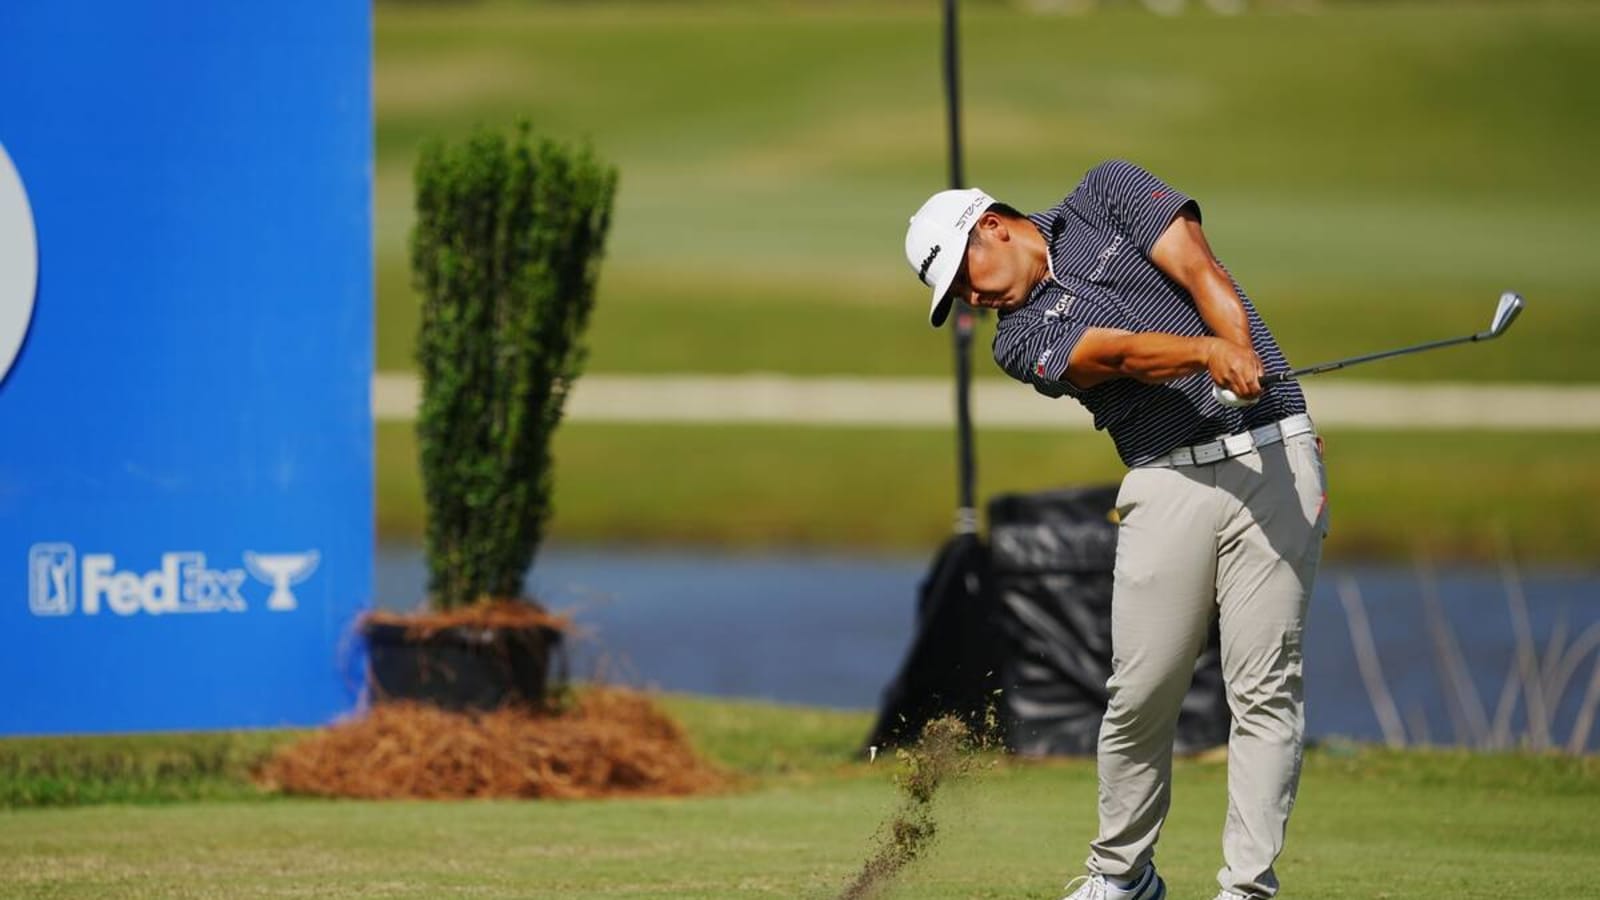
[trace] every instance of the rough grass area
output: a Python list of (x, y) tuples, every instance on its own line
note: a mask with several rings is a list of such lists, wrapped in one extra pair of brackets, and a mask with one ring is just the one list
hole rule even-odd
[(0, 809), (109, 803), (164, 803), (184, 801), (253, 799), (262, 795), (250, 781), (250, 771), (276, 748), (297, 736), (297, 731), (230, 732), (149, 734), (72, 738), (0, 738)]
[[(0, 882), (9, 896), (237, 897), (300, 895), (366, 897), (837, 897), (856, 877), (882, 823), (903, 803), (892, 759), (868, 764), (853, 753), (870, 724), (869, 716), (673, 697), (670, 703), (713, 758), (763, 774), (741, 793), (689, 799), (582, 802), (336, 802), (303, 800), (194, 802), (155, 806), (126, 804), (0, 812)], [(1315, 900), (1500, 897), (1518, 873), (1560, 873), (1561, 897), (1600, 896), (1600, 817), (1600, 759), (1381, 750), (1332, 744), (1308, 752), (1300, 799), (1280, 869), (1288, 895)], [(1095, 772), (1087, 760), (989, 766), (980, 779), (941, 790), (938, 843), (901, 871), (884, 898), (1053, 898), (1077, 870), (1094, 827)], [(1160, 864), (1174, 897), (1212, 895), (1227, 775), (1221, 763), (1189, 760), (1175, 765), (1175, 805), (1161, 845)]]
[[(825, 429), (748, 426), (634, 426), (566, 423), (555, 440), (557, 480), (552, 535), (558, 540), (731, 546), (924, 549), (934, 547), (948, 532), (955, 491), (953, 435), (937, 430)], [(1520, 560), (1589, 563), (1600, 540), (1600, 466), (1600, 434), (1391, 433), (1338, 430), (1326, 433), (1333, 522), (1326, 552), (1331, 559), (1494, 558), (1504, 534)], [(1124, 471), (1107, 437), (1096, 433), (1028, 433), (985, 431), (977, 435), (980, 495), (1070, 484), (1116, 482)], [(409, 426), (388, 423), (377, 428), (378, 517), (381, 534), (395, 538), (418, 535), (423, 514)]]

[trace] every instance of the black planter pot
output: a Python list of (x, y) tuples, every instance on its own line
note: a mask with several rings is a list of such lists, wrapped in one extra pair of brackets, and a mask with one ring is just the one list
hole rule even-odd
[(368, 679), (373, 702), (416, 701), (455, 711), (490, 710), (506, 706), (539, 707), (547, 696), (551, 665), (561, 655), (561, 631), (542, 627), (450, 627), (428, 634), (408, 634), (407, 625), (370, 622), (362, 627), (368, 650)]

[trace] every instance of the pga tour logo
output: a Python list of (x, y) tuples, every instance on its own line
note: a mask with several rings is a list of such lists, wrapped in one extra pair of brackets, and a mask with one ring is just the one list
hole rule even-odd
[(103, 611), (122, 616), (145, 614), (243, 612), (248, 608), (241, 591), (248, 571), (256, 580), (270, 587), (266, 608), (277, 612), (297, 609), (297, 599), (290, 588), (312, 575), (320, 559), (319, 552), (264, 554), (247, 551), (243, 554), (244, 569), (212, 569), (203, 553), (195, 551), (163, 553), (157, 568), (145, 571), (119, 569), (114, 555), (99, 553), (82, 554), (81, 566), (74, 546), (63, 543), (41, 543), (30, 548), (28, 562), (30, 612), (37, 616), (66, 616), (78, 611), (85, 615), (98, 615)]

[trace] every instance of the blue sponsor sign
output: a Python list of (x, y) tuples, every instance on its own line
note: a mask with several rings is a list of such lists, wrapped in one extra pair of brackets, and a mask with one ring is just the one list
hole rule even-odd
[(0, 734), (28, 734), (320, 724), (353, 707), (362, 663), (351, 656), (350, 628), (370, 599), (373, 550), (370, 391), (372, 363), (370, 10), (367, 3), (284, 0), (266, 4), (10, 0), (0, 10), (0, 350)]

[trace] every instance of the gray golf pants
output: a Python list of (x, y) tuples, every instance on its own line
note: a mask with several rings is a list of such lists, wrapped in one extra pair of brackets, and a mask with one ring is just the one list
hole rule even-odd
[(1227, 752), (1229, 805), (1223, 837), (1222, 887), (1249, 897), (1272, 897), (1279, 887), (1272, 865), (1281, 851), (1298, 784), (1303, 742), (1302, 631), (1327, 522), (1325, 473), (1315, 435), (1305, 434), (1209, 465), (1134, 468), (1124, 477), (1117, 502), (1120, 521), (1112, 609), (1113, 672), (1108, 683), (1109, 706), (1098, 737), (1099, 835), (1090, 847), (1089, 870), (1111, 876), (1132, 875), (1149, 863), (1170, 803), (1171, 759), (1176, 719), (1213, 616), (1220, 616), (1222, 666), (1233, 723)]

